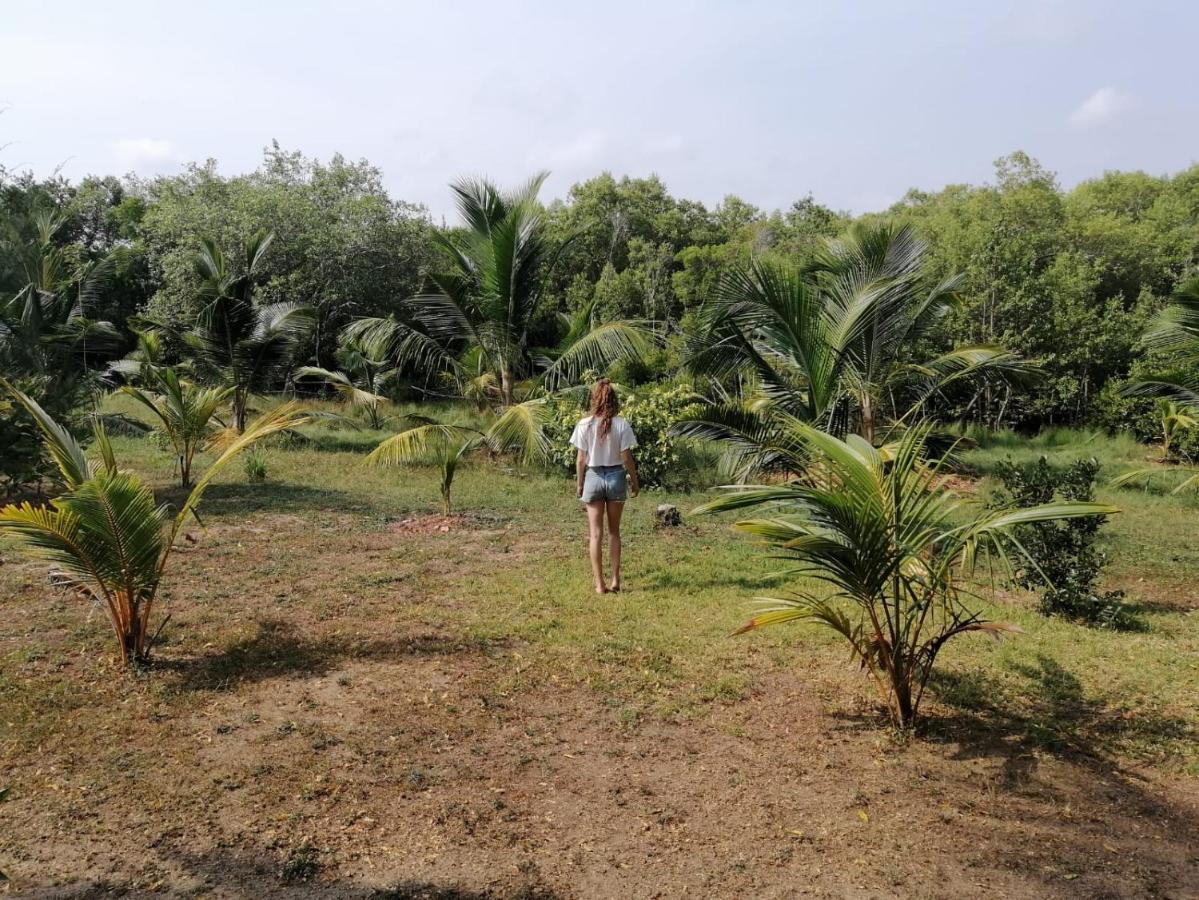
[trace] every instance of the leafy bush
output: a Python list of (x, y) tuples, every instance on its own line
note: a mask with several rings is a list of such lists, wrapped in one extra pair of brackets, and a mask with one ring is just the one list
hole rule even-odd
[[(1131, 623), (1120, 591), (1099, 592), (1095, 587), (1099, 574), (1106, 562), (1106, 554), (1096, 546), (1099, 529), (1107, 517), (1093, 516), (1023, 525), (1017, 530), (1016, 537), (1035, 565), (1018, 566), (1014, 574), (1014, 582), (1027, 590), (1041, 589), (1040, 610), (1044, 615), (1059, 616), (1100, 626), (1128, 627)], [(995, 470), (1006, 490), (1005, 505), (1029, 507), (1050, 503), (1056, 498), (1068, 501), (1092, 502), (1099, 464), (1094, 458), (1078, 459), (1066, 466), (1055, 466), (1042, 457), (1036, 461), (1019, 464), (1004, 461)]]
[[(641, 483), (649, 487), (669, 486), (687, 488), (695, 486), (702, 480), (702, 472), (707, 461), (701, 449), (694, 442), (671, 434), (672, 425), (697, 413), (697, 398), (688, 388), (671, 385), (651, 385), (621, 393), (621, 414), (629, 421), (638, 439), (638, 447), (635, 452)], [(577, 421), (587, 414), (587, 396), (580, 394), (563, 394), (552, 397), (547, 404), (545, 435), (549, 444), (551, 465), (554, 469), (574, 473), (576, 451), (568, 441)]]
[(256, 450), (252, 450), (245, 453), (243, 460), (245, 473), (248, 480), (252, 482), (262, 482), (266, 480), (268, 472), (268, 463), (266, 453)]
[(1127, 396), (1123, 392), (1127, 382), (1114, 380), (1108, 382), (1096, 396), (1092, 404), (1091, 422), (1111, 433), (1130, 432), (1140, 441), (1145, 442), (1160, 440), (1159, 425), (1152, 398)]

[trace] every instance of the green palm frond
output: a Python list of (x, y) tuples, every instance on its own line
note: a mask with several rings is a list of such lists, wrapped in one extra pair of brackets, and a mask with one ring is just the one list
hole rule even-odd
[(547, 458), (550, 449), (545, 433), (545, 426), (549, 418), (545, 398), (535, 398), (519, 403), (514, 403), (504, 410), (486, 432), (487, 443), (497, 452), (513, 454), (526, 463), (540, 462)]
[(1007, 626), (987, 621), (961, 604), (959, 582), (985, 554), (1006, 563), (1012, 555), (1027, 557), (1015, 536), (1016, 528), (1030, 523), (1116, 513), (1115, 507), (1092, 503), (1052, 503), (1028, 509), (991, 510), (940, 488), (941, 461), (931, 460), (926, 449), (928, 427), (909, 428), (883, 450), (854, 434), (842, 440), (794, 418), (788, 425), (795, 441), (803, 446), (809, 464), (801, 475), (787, 484), (731, 487), (724, 497), (698, 508), (698, 513), (755, 508), (769, 509), (770, 515), (738, 522), (736, 527), (758, 538), (795, 566), (795, 572), (827, 586), (829, 597), (805, 595), (793, 600), (778, 600), (743, 626), (741, 631), (784, 622), (812, 621), (834, 629), (849, 641), (854, 655), (870, 672), (899, 725), (911, 725), (936, 654), (950, 637), (972, 631), (1001, 633)]
[(586, 371), (602, 371), (617, 360), (643, 360), (653, 347), (653, 337), (646, 323), (629, 321), (614, 321), (597, 325), (576, 336), (572, 343), (565, 346), (543, 376), (546, 383), (551, 389), (564, 382), (576, 381)]
[(38, 403), (5, 380), (0, 378), (0, 386), (30, 414), (43, 434), (45, 446), (59, 469), (68, 487), (76, 487), (90, 477), (89, 465), (82, 447), (69, 432), (44, 411)]

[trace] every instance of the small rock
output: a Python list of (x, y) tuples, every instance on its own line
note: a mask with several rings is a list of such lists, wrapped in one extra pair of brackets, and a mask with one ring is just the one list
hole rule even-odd
[(677, 507), (672, 504), (664, 503), (658, 505), (655, 512), (656, 523), (660, 526), (669, 527), (676, 527), (682, 524), (682, 519), (681, 514)]

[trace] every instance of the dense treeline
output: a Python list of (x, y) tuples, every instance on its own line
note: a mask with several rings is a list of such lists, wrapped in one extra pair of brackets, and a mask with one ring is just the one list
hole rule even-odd
[[(388, 197), (378, 168), (336, 157), (325, 164), (273, 146), (258, 169), (244, 176), (222, 177), (213, 161), (154, 179), (90, 177), (78, 183), (1, 173), (0, 329), (33, 327), (17, 298), (46, 268), (46, 252), (54, 251), (57, 284), (37, 287), (67, 296), (59, 324), (43, 324), (45, 342), (98, 370), (135, 346), (130, 327), (149, 320), (179, 334), (194, 326), (204, 292), (193, 260), (204, 239), (232, 254), (251, 235), (264, 229), (275, 235), (256, 266), (256, 303), (302, 305), (314, 318), (296, 362), (336, 368), (340, 334), (348, 323), (366, 317), (404, 317), (402, 300), (427, 290), (440, 262), (436, 238), (459, 230), (437, 226), (423, 208)], [(1169, 178), (1138, 173), (1109, 173), (1064, 192), (1050, 172), (1020, 152), (998, 162), (994, 182), (981, 186), (953, 185), (935, 193), (912, 192), (887, 212), (859, 218), (910, 226), (929, 243), (925, 261), (931, 279), (961, 273), (960, 305), (909, 350), (915, 360), (960, 344), (1000, 346), (1038, 364), (1040, 380), (992, 386), (972, 401), (967, 414), (981, 421), (1024, 426), (1127, 419), (1129, 402), (1117, 395), (1116, 385), (1145, 362), (1139, 339), (1145, 324), (1195, 266), (1199, 245), (1199, 165)], [(579, 184), (545, 210), (546, 247), (536, 311), (529, 322), (531, 347), (560, 347), (580, 310), (599, 321), (648, 321), (659, 339), (659, 349), (640, 360), (618, 363), (618, 378), (631, 384), (677, 373), (685, 361), (685, 331), (726, 274), (751, 262), (794, 263), (808, 258), (826, 239), (843, 232), (853, 219), (806, 196), (782, 211), (763, 211), (732, 195), (713, 207), (672, 196), (659, 178), (618, 178), (606, 173)], [(393, 388), (429, 387), (429, 371), (408, 371)], [(64, 368), (48, 356), (39, 365), (59, 375)]]

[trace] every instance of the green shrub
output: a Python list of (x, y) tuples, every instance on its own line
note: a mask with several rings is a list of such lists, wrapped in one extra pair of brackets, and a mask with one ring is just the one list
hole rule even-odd
[(244, 462), (244, 468), (247, 479), (252, 482), (262, 482), (266, 480), (268, 472), (268, 462), (266, 454), (260, 451), (252, 450), (246, 452), (243, 458)]
[[(1035, 565), (1016, 566), (1014, 582), (1025, 589), (1041, 590), (1040, 611), (1047, 616), (1059, 616), (1099, 626), (1126, 627), (1132, 624), (1124, 605), (1122, 591), (1099, 592), (1095, 586), (1107, 555), (1096, 546), (1099, 530), (1106, 517), (1090, 516), (1020, 526), (1015, 535)], [(996, 472), (1005, 489), (1004, 504), (1025, 508), (1050, 503), (1056, 498), (1069, 501), (1090, 502), (1094, 497), (1094, 485), (1100, 466), (1096, 459), (1078, 459), (1068, 465), (1055, 466), (1042, 457), (1036, 461), (1017, 464), (1008, 461), (997, 465)]]
[[(689, 488), (701, 485), (705, 471), (713, 464), (697, 442), (671, 435), (671, 426), (696, 412), (696, 397), (688, 388), (672, 385), (648, 385), (637, 389), (620, 393), (621, 413), (630, 423), (638, 439), (638, 447), (634, 452), (643, 486)], [(577, 395), (563, 394), (551, 398), (548, 403), (546, 434), (550, 447), (551, 466), (556, 470), (574, 473), (576, 450), (569, 443), (570, 436), (579, 419), (587, 415), (586, 396), (581, 393)]]
[(1160, 440), (1160, 423), (1155, 411), (1154, 398), (1125, 396), (1122, 392), (1127, 382), (1113, 379), (1106, 384), (1092, 402), (1091, 423), (1112, 433), (1131, 432), (1140, 442), (1151, 442)]

